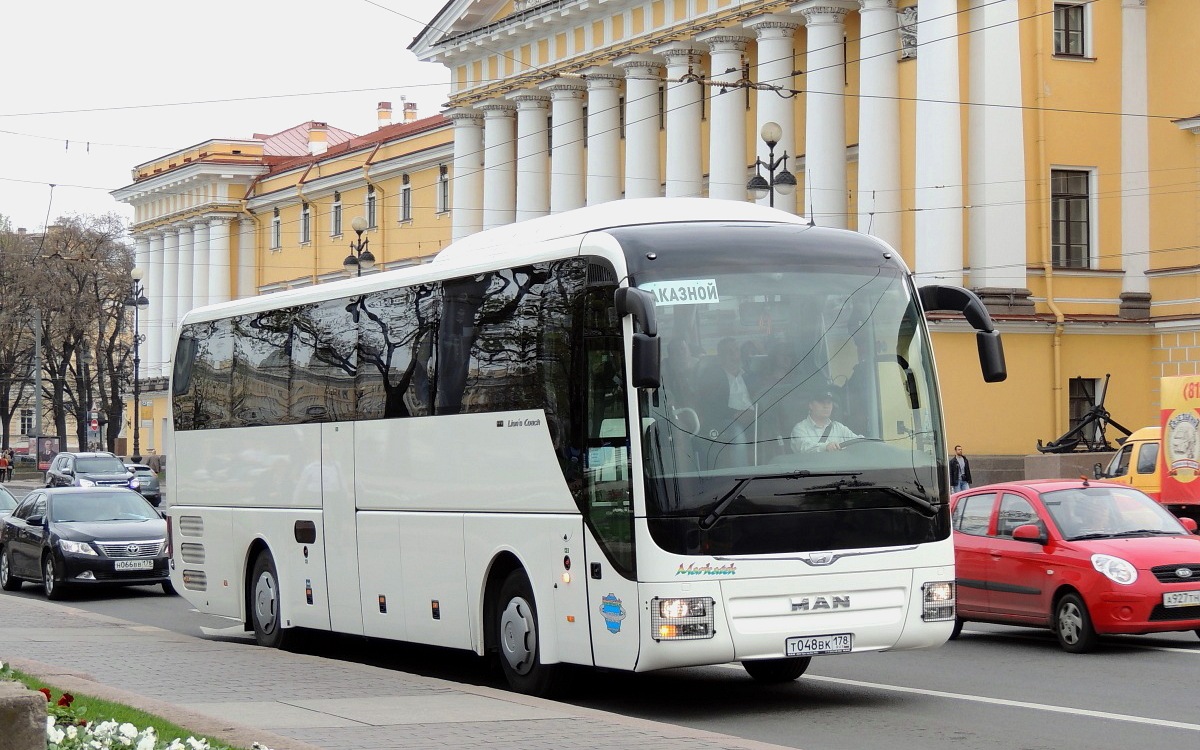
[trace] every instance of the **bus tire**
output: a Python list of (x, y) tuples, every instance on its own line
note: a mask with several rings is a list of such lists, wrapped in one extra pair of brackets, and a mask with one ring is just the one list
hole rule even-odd
[(755, 681), (765, 684), (775, 684), (793, 681), (797, 679), (805, 673), (811, 661), (811, 657), (791, 657), (787, 658), (764, 659), (743, 661), (742, 666)]
[(555, 688), (560, 670), (558, 665), (541, 664), (537, 611), (532, 588), (523, 570), (513, 570), (501, 585), (496, 602), (496, 640), (500, 656), (499, 661), (506, 680), (514, 691), (535, 696), (547, 696)]
[(250, 582), (248, 601), (250, 617), (256, 641), (261, 646), (272, 648), (284, 648), (288, 637), (288, 631), (282, 626), (281, 599), (278, 574), (271, 554), (264, 550), (256, 558)]

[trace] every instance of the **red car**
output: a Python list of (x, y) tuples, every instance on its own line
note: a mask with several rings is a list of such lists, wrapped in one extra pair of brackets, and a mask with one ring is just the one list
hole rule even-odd
[(954, 632), (956, 638), (965, 620), (1050, 628), (1065, 651), (1082, 654), (1096, 645), (1098, 635), (1147, 633), (1194, 630), (1200, 636), (1200, 539), (1194, 519), (1178, 519), (1147, 495), (1124, 484), (1078, 480), (1041, 480), (988, 485), (958, 493), (951, 498), (956, 560), (958, 618)]

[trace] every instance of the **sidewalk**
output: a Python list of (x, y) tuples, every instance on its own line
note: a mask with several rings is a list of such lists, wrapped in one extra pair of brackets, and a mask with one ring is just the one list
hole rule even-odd
[(257, 741), (277, 750), (433, 750), (483, 748), (555, 750), (566, 747), (595, 750), (653, 747), (657, 750), (784, 750), (778, 746), (534, 698), (491, 688), (466, 685), (364, 665), (264, 648), (246, 643), (198, 638), (29, 598), (0, 594), (0, 660), (66, 690), (121, 702), (161, 716), (193, 730), (245, 748)]

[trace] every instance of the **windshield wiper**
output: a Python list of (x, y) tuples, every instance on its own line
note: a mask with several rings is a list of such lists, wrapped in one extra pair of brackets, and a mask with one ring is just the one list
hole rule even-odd
[(1128, 530), (1117, 532), (1113, 536), (1124, 536), (1144, 534), (1147, 535), (1179, 535), (1179, 532), (1156, 529), (1139, 529), (1135, 530)]
[[(741, 493), (747, 485), (756, 480), (764, 480), (793, 479), (817, 477), (856, 477), (863, 472), (813, 472), (804, 469), (786, 473), (739, 478), (732, 489), (720, 498), (713, 508), (698, 524), (701, 529), (710, 529), (733, 502), (742, 497)], [(807, 488), (801, 492), (806, 492), (812, 489), (828, 489), (828, 486), (818, 488)], [(793, 493), (776, 493), (780, 494), (795, 494)]]

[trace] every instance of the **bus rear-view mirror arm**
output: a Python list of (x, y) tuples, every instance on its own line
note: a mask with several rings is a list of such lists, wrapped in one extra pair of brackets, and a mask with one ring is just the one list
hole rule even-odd
[(631, 287), (622, 287), (615, 291), (615, 304), (619, 316), (632, 315), (634, 320), (635, 328), (632, 341), (632, 386), (639, 388), (658, 388), (661, 384), (660, 361), (660, 340), (657, 336), (657, 327), (654, 296), (648, 291)]
[(945, 311), (962, 313), (976, 331), (976, 342), (981, 369), (985, 383), (1003, 382), (1007, 376), (1005, 360), (1001, 339), (983, 302), (971, 291), (961, 287), (938, 285), (921, 286), (918, 293), (924, 311)]

